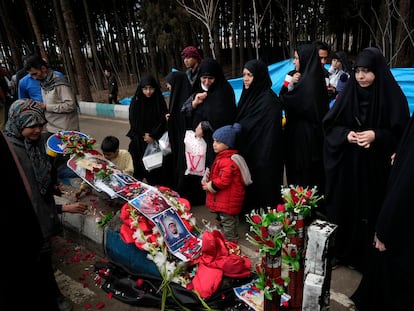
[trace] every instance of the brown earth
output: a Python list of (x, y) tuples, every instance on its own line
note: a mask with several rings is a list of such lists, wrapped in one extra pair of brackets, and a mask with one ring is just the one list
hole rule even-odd
[[(128, 85), (122, 86), (119, 89), (118, 100), (120, 100), (124, 98), (133, 96), (135, 93), (137, 86), (136, 84), (132, 85)], [(103, 90), (93, 91), (92, 92), (93, 101), (99, 103), (107, 103), (108, 101), (108, 94), (106, 89)]]

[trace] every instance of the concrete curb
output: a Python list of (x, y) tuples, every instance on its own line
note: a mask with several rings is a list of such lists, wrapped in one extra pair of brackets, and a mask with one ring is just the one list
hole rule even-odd
[(79, 104), (80, 110), (80, 114), (84, 115), (88, 115), (100, 117), (118, 119), (129, 120), (129, 106), (125, 105), (117, 105), (101, 103), (90, 102), (80, 101)]

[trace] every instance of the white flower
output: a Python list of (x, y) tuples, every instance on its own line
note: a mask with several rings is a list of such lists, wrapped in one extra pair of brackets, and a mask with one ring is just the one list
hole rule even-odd
[(158, 245), (163, 245), (164, 243), (164, 237), (160, 235), (158, 235), (156, 239)]
[(144, 234), (142, 230), (138, 228), (134, 231), (134, 232), (132, 236), (135, 240), (141, 244), (145, 243), (146, 241), (145, 235)]
[(153, 255), (153, 260), (157, 267), (161, 267), (163, 269), (164, 266), (166, 265), (167, 259), (166, 255), (162, 252), (157, 252), (157, 253)]
[[(150, 252), (153, 250), (154, 246), (153, 247), (152, 243), (144, 243), (143, 242), (142, 247), (145, 251)], [(152, 261), (152, 258), (151, 259)]]
[(137, 219), (133, 219), (133, 220), (130, 225), (130, 228), (133, 229), (137, 227), (138, 227), (138, 223)]
[(166, 268), (165, 274), (165, 278), (168, 280), (170, 280), (175, 276), (176, 272), (176, 267), (175, 262), (166, 261), (165, 270)]
[(158, 226), (153, 226), (152, 230), (152, 234), (157, 235), (155, 234), (159, 233), (159, 231)]

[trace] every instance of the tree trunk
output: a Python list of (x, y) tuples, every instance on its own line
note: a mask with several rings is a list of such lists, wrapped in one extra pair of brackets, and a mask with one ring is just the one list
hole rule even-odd
[(70, 44), (73, 56), (73, 58), (78, 79), (80, 98), (84, 101), (92, 101), (92, 95), (90, 90), (88, 77), (87, 77), (85, 68), (85, 60), (81, 52), (79, 36), (78, 35), (73, 17), (73, 13), (70, 4), (69, 0), (60, 0), (61, 10), (62, 8), (62, 14), (65, 22)]
[(245, 8), (244, 4), (244, 0), (240, 0), (240, 8), (239, 12), (241, 19), (240, 17), (239, 24), (239, 64), (240, 62), (239, 70), (241, 71), (244, 66), (245, 60), (244, 54), (245, 44), (245, 26), (243, 22), (245, 11), (244, 13)]
[(40, 55), (43, 59), (48, 60), (47, 54), (45, 49), (43, 43), (41, 32), (34, 13), (31, 0), (25, 0), (25, 2), (27, 9), (28, 14), (36, 39), (37, 44), (40, 54)]
[(91, 46), (92, 56), (94, 68), (94, 80), (96, 80), (96, 89), (101, 90), (104, 88), (103, 80), (102, 77), (103, 67), (100, 62), (98, 56), (96, 42), (92, 24), (91, 22), (89, 10), (86, 0), (83, 0), (83, 5), (85, 10), (86, 20), (87, 22), (90, 41)]
[(410, 0), (399, 0), (399, 19), (396, 27), (395, 42), (395, 46), (397, 49), (395, 52), (396, 54), (391, 64), (392, 66), (401, 67), (408, 67), (412, 65), (410, 60), (412, 59), (410, 54), (410, 50), (412, 50), (412, 45), (414, 42), (414, 36), (412, 35), (410, 36), (407, 31), (410, 29), (409, 17), (410, 7)]
[(72, 83), (74, 89), (75, 95), (78, 90), (74, 72), (71, 58), (69, 48), (69, 42), (65, 25), (59, 3), (59, 0), (53, 0), (53, 5), (55, 13), (56, 20), (58, 28), (57, 40), (63, 57), (63, 60), (66, 73)]
[(232, 77), (236, 77), (236, 71), (238, 74), (238, 68), (236, 68), (237, 62), (237, 57), (236, 38), (236, 34), (237, 30), (236, 25), (238, 15), (237, 12), (237, 4), (236, 6), (237, 1), (236, 0), (232, 0), (232, 18), (231, 39), (231, 43), (232, 49), (231, 47), (232, 70), (231, 75), (232, 73)]
[(6, 33), (7, 40), (10, 47), (10, 51), (11, 55), (6, 55), (8, 56), (4, 58), (9, 58), (9, 56), (11, 56), (14, 66), (13, 70), (17, 71), (18, 70), (23, 66), (21, 57), (21, 53), (18, 47), (14, 36), (11, 27), (13, 24), (8, 15), (6, 8), (5, 0), (1, 0), (0, 15), (1, 20)]

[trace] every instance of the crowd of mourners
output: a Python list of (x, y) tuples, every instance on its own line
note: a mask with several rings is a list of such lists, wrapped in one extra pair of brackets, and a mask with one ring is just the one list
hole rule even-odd
[[(122, 150), (122, 163), (128, 162), (128, 174), (149, 184), (166, 186), (176, 191), (193, 205), (204, 205), (212, 212), (214, 223), (222, 229), (226, 238), (234, 243), (238, 241), (237, 226), (248, 212), (281, 204), (280, 186), (286, 184), (317, 188), (324, 198), (311, 216), (337, 224), (333, 254), (332, 267), (343, 265), (356, 269), (363, 275), (360, 284), (351, 297), (358, 310), (410, 310), (410, 295), (414, 290), (414, 268), (410, 261), (413, 245), (410, 229), (414, 208), (411, 198), (413, 192), (414, 166), (409, 162), (414, 149), (413, 126), (406, 97), (394, 78), (381, 51), (374, 47), (368, 47), (359, 52), (351, 63), (345, 51), (332, 51), (323, 41), (297, 45), (292, 56), (294, 69), (288, 73), (279, 92), (273, 91), (267, 64), (259, 59), (248, 60), (242, 68), (243, 88), (238, 100), (217, 60), (202, 57), (202, 53), (194, 46), (185, 47), (180, 53), (186, 70), (169, 72), (165, 79), (170, 98), (164, 98), (159, 81), (152, 75), (142, 76), (129, 106), (129, 130), (126, 134), (130, 139), (128, 151)], [(22, 72), (16, 74), (13, 81), (7, 81), (2, 71), (0, 88), (2, 142), (11, 154), (9, 161), (14, 161), (19, 172), (13, 180), (18, 186), (28, 180), (28, 204), (32, 204), (41, 229), (41, 259), (37, 266), (51, 279), (50, 287), (57, 295), (48, 302), (48, 310), (71, 310), (72, 304), (60, 292), (54, 279), (51, 257), (50, 238), (59, 231), (57, 213), (62, 212), (83, 212), (85, 207), (79, 202), (68, 206), (57, 206), (54, 201), (61, 164), (67, 160), (64, 156), (51, 160), (46, 153), (43, 142), (56, 131), (79, 130), (79, 108), (70, 83), (65, 75), (50, 68), (45, 60), (35, 55), (27, 59)], [(171, 152), (164, 155), (162, 166), (148, 171), (143, 162), (148, 145), (159, 141), (167, 132)], [(105, 152), (115, 161), (119, 152), (119, 141), (110, 135)], [(117, 94), (108, 96), (117, 103)], [(325, 66), (330, 58), (329, 71)], [(107, 68), (108, 75), (115, 79)]]

